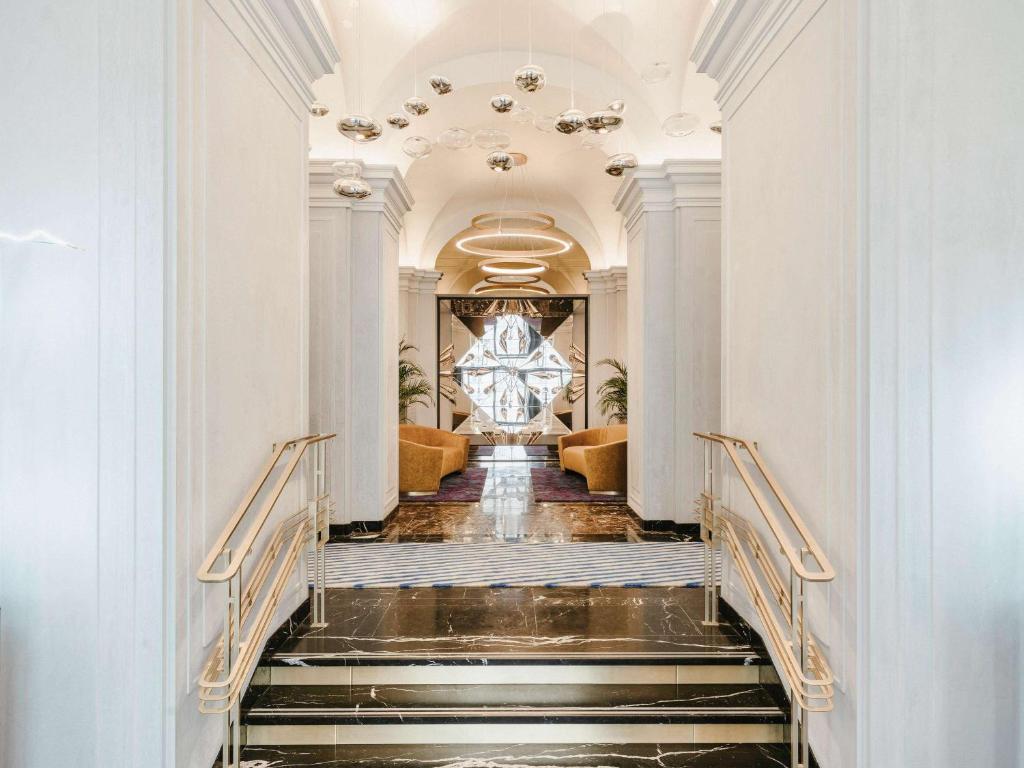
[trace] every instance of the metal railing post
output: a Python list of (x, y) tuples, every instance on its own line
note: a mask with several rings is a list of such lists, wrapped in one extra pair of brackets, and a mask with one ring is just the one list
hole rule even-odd
[[(808, 622), (806, 614), (806, 581), (799, 577), (799, 614), (800, 636), (800, 667), (802, 675), (807, 675), (809, 671), (809, 641)], [(804, 768), (809, 768), (809, 734), (806, 720), (808, 712), (802, 709), (800, 728), (800, 765)], [(805, 564), (806, 557), (808, 550), (803, 546), (800, 551), (801, 564)]]
[(702, 440), (704, 451), (704, 474), (701, 510), (701, 537), (704, 544), (704, 582), (705, 612), (703, 624), (710, 625), (718, 625), (718, 609), (716, 575), (714, 551), (717, 544), (717, 528), (714, 493), (713, 450), (711, 444)]
[(311, 624), (315, 627), (327, 626), (324, 621), (325, 603), (325, 576), (324, 533), (326, 527), (324, 517), (329, 506), (326, 497), (327, 456), (325, 443), (315, 443), (310, 459), (313, 465), (312, 480), (312, 498), (309, 505), (309, 530), (313, 577), (313, 587), (311, 595)]

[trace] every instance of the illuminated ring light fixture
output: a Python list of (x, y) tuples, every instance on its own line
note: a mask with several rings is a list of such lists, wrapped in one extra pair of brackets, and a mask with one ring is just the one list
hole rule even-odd
[(521, 275), (500, 274), (496, 275), (491, 275), (485, 278), (485, 282), (490, 284), (501, 285), (512, 287), (523, 285), (527, 285), (540, 282), (541, 278), (538, 274), (528, 275)]
[(473, 292), (474, 295), (503, 294), (507, 294), (511, 291), (537, 295), (548, 295), (551, 293), (548, 289), (541, 286), (529, 285), (503, 286), (497, 285), (487, 285), (476, 288)]
[(541, 273), (547, 270), (548, 266), (544, 261), (533, 257), (508, 257), (490, 258), (480, 261), (477, 266), (484, 272), (494, 275), (507, 275), (512, 276), (533, 275)]
[[(456, 248), (465, 253), (483, 257), (513, 257), (528, 256), (534, 258), (543, 258), (563, 254), (570, 250), (572, 243), (552, 235), (529, 229), (520, 229), (516, 228), (490, 231), (463, 237), (456, 242)], [(503, 243), (518, 247), (500, 247)], [(540, 247), (531, 247), (538, 244)]]
[(554, 226), (555, 220), (552, 216), (535, 211), (517, 210), (506, 210), (502, 211), (493, 211), (480, 214), (471, 219), (471, 226), (476, 229), (489, 230), (499, 229), (506, 224), (515, 229), (530, 229), (543, 230), (550, 229)]

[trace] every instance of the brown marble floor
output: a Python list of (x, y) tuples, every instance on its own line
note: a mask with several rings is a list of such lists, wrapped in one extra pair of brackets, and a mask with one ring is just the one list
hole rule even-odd
[(483, 457), (472, 451), (470, 466), (489, 468), (489, 473), (481, 501), (476, 503), (432, 502), (402, 503), (389, 520), (380, 538), (389, 542), (537, 542), (687, 540), (687, 536), (674, 533), (642, 531), (640, 519), (625, 505), (611, 504), (536, 502), (533, 497), (529, 469), (534, 466), (557, 466), (557, 456), (553, 453), (546, 456), (527, 456), (520, 447), (496, 447), (494, 457)]

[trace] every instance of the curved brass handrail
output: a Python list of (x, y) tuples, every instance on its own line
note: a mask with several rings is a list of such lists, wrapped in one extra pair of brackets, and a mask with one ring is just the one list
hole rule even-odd
[[(799, 577), (807, 581), (823, 582), (832, 581), (835, 577), (835, 571), (828, 558), (765, 465), (756, 447), (745, 439), (714, 433), (694, 432), (695, 436), (722, 446), (772, 532), (789, 564)], [(741, 446), (750, 456), (758, 470), (785, 512), (789, 521), (802, 540), (801, 550), (805, 551), (815, 563), (817, 570), (808, 569), (801, 554), (792, 545), (783, 527), (760, 488), (755, 484), (746, 465), (739, 456), (735, 446)]]
[[(335, 433), (309, 435), (291, 440), (279, 445), (269, 459), (217, 539), (197, 573), (197, 577), (200, 581), (209, 583), (226, 582), (237, 573), (245, 557), (250, 551), (285, 487), (294, 473), (307, 448), (311, 445), (333, 438)], [(296, 449), (285, 469), (262, 506), (253, 524), (234, 552), (240, 553), (238, 557), (231, 557), (228, 565), (220, 571), (214, 571), (214, 564), (225, 554), (229, 542), (285, 452), (292, 449)]]

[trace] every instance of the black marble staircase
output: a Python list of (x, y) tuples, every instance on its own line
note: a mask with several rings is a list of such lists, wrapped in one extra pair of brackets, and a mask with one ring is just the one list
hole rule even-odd
[(303, 622), (275, 638), (264, 657), (243, 704), (244, 738), (243, 765), (279, 768), (306, 766), (402, 766), (406, 768), (502, 768), (506, 766), (743, 766), (747, 768), (788, 765), (788, 702), (758, 636), (723, 604), (720, 626), (702, 625), (703, 591), (677, 588), (617, 589), (468, 589), (330, 590), (327, 603), (328, 628), (316, 629)]

